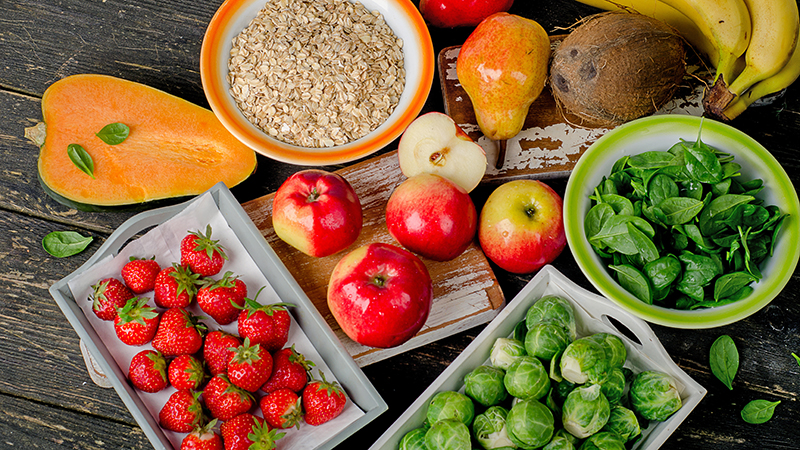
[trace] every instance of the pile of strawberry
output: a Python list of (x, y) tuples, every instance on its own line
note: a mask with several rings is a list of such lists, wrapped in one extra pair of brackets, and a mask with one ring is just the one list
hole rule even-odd
[[(288, 310), (292, 305), (283, 303), (264, 305), (247, 297), (247, 285), (229, 271), (218, 277), (228, 257), (223, 246), (211, 238), (211, 226), (204, 232), (189, 232), (180, 243), (180, 262), (163, 268), (153, 259), (132, 259), (121, 270), (122, 281), (113, 277), (104, 279), (92, 286), (92, 309), (99, 319), (113, 322), (116, 334), (123, 343), (133, 346), (152, 345), (132, 357), (128, 378), (134, 387), (144, 392), (155, 393), (172, 386), (176, 389), (160, 410), (159, 423), (164, 429), (187, 434), (181, 445), (181, 450), (240, 449), (263, 450), (275, 448), (277, 440), (286, 434), (276, 430), (300, 426), (301, 422), (316, 426), (335, 418), (344, 408), (347, 399), (338, 383), (326, 381), (321, 371), (319, 379), (313, 379), (311, 371), (313, 364), (287, 343), (291, 321)], [(220, 326), (237, 322), (238, 336), (220, 329), (212, 330), (188, 309), (193, 301)], [(155, 307), (149, 304), (149, 298), (141, 295), (152, 291)], [(264, 418), (252, 414), (257, 407)]]

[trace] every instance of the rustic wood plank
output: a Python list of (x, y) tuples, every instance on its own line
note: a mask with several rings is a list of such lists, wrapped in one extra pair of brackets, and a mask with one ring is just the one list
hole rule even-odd
[(346, 252), (360, 246), (375, 242), (397, 244), (389, 233), (385, 223), (385, 207), (391, 193), (406, 177), (401, 173), (395, 151), (337, 171), (350, 182), (360, 199), (363, 212), (363, 228), (356, 242), (348, 249), (325, 258), (313, 258), (298, 251), (281, 240), (273, 231), (271, 219), (273, 193), (242, 205), (267, 240), (359, 365), (364, 366), (489, 321), (497, 314), (504, 303), (503, 294), (486, 258), (475, 241), (463, 254), (451, 261), (441, 262), (423, 259), (434, 283), (434, 300), (428, 320), (417, 335), (403, 345), (389, 349), (381, 349), (362, 346), (345, 335), (327, 307), (327, 286), (333, 268)]
[(0, 447), (20, 449), (54, 449), (99, 450), (140, 449), (152, 448), (142, 430), (137, 426), (79, 413), (53, 405), (49, 405), (0, 394)]

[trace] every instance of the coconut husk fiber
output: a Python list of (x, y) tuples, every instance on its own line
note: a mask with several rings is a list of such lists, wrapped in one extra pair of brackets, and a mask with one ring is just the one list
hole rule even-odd
[(675, 30), (663, 22), (637, 13), (623, 12), (605, 12), (588, 17), (575, 28), (554, 51), (549, 80), (553, 94), (560, 108), (579, 117), (592, 125), (612, 127), (643, 116), (651, 114), (672, 98), (683, 79), (686, 72), (685, 66), (686, 50), (684, 40)]

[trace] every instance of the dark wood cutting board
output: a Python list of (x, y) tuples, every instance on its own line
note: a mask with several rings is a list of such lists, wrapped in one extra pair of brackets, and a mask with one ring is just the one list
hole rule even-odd
[(452, 261), (442, 262), (422, 259), (429, 271), (434, 285), (434, 300), (428, 321), (416, 336), (401, 346), (389, 349), (380, 349), (362, 346), (345, 335), (328, 309), (326, 296), (329, 277), (335, 265), (343, 255), (359, 246), (374, 242), (397, 244), (388, 232), (385, 222), (385, 204), (396, 186), (407, 178), (400, 172), (397, 154), (393, 151), (337, 171), (352, 184), (362, 204), (364, 222), (361, 234), (355, 244), (340, 253), (321, 258), (307, 256), (282, 241), (274, 232), (271, 219), (273, 193), (243, 204), (245, 210), (345, 346), (361, 367), (487, 322), (498, 314), (505, 302), (501, 288), (482, 250), (475, 242), (461, 255)]

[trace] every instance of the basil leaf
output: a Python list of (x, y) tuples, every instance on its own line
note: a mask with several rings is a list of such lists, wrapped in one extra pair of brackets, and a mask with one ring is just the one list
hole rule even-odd
[(73, 231), (55, 231), (46, 235), (43, 239), (42, 243), (44, 250), (53, 256), (61, 258), (75, 255), (83, 251), (93, 240), (92, 236), (85, 237), (78, 233)]
[(110, 145), (116, 145), (125, 141), (129, 135), (130, 130), (128, 126), (122, 123), (112, 123), (103, 127), (96, 135), (98, 137), (106, 143)]
[(69, 144), (67, 150), (68, 156), (75, 166), (88, 175), (95, 179), (93, 174), (94, 168), (93, 160), (83, 147), (77, 144)]
[(762, 399), (758, 399), (750, 402), (742, 409), (741, 416), (744, 421), (751, 424), (761, 424), (766, 422), (772, 418), (775, 408), (781, 401), (770, 402)]
[(739, 356), (738, 351), (732, 338), (728, 335), (720, 335), (711, 346), (709, 362), (712, 373), (724, 384), (732, 391), (732, 383), (738, 370), (739, 362)]

